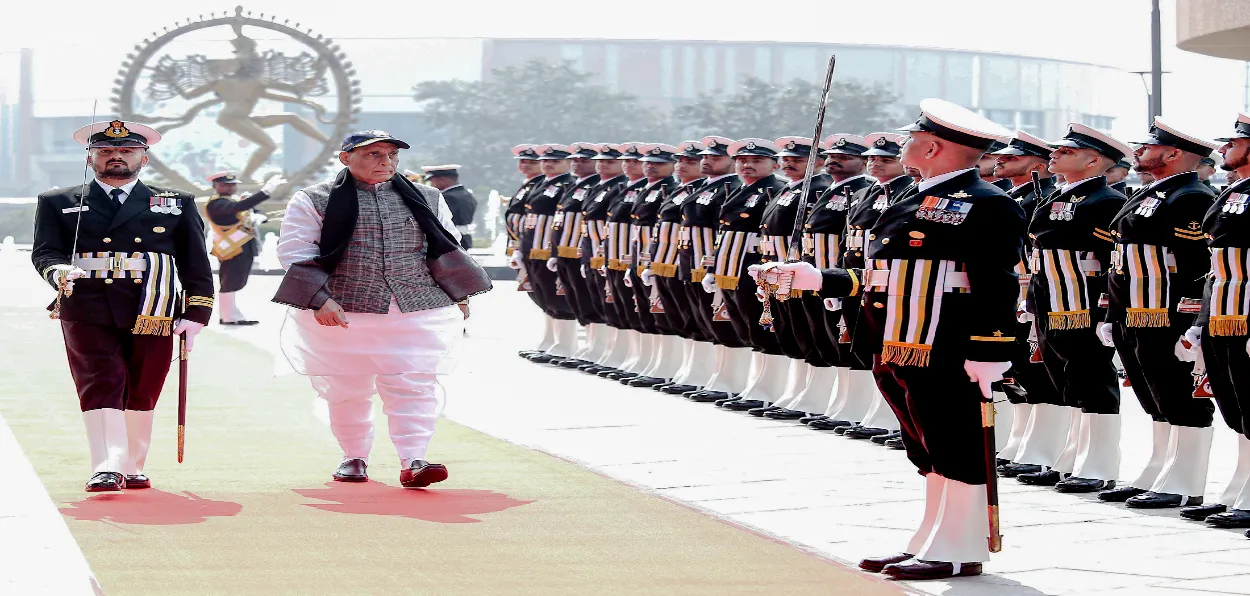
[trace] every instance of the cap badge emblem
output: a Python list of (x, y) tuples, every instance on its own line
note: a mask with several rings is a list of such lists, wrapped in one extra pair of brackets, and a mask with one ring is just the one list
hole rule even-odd
[(103, 132), (107, 136), (113, 138), (123, 138), (129, 136), (130, 132), (124, 125), (122, 121), (118, 120), (113, 120)]
[(651, 153), (654, 155), (659, 155), (663, 152), (662, 151), (659, 147), (652, 149)]
[(756, 144), (753, 142), (748, 142), (745, 147), (745, 148), (749, 150), (753, 150), (756, 149)]
[(786, 148), (786, 149), (791, 150), (795, 149), (797, 146), (795, 142), (791, 141), (787, 143)]
[(841, 147), (846, 145), (847, 143), (846, 139), (844, 138), (840, 138), (836, 141), (835, 146)]
[(883, 147), (885, 146), (887, 142), (885, 138), (884, 137), (880, 137), (875, 141), (875, 145), (878, 147)]

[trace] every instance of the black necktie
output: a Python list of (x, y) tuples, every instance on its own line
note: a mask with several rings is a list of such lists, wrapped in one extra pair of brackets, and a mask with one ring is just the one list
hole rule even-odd
[(113, 200), (116, 205), (121, 206), (121, 198), (125, 191), (119, 188), (114, 188), (109, 193)]

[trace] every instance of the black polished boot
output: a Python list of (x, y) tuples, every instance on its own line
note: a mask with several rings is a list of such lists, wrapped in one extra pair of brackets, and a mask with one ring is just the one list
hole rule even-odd
[(367, 463), (362, 459), (354, 458), (343, 461), (333, 475), (334, 480), (342, 482), (365, 482), (368, 480), (367, 471)]

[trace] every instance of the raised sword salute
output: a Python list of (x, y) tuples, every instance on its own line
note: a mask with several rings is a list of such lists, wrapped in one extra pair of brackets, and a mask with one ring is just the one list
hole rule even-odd
[(1022, 260), (1023, 210), (1001, 190), (979, 178), (975, 164), (994, 142), (1012, 133), (978, 115), (941, 99), (921, 100), (921, 118), (904, 130), (911, 134), (901, 153), (902, 164), (917, 168), (925, 179), (884, 211), (866, 235), (866, 270), (818, 269), (806, 262), (778, 266), (781, 274), (794, 274), (792, 288), (819, 291), (824, 298), (862, 298), (866, 328), (876, 344), (873, 373), (902, 427), (901, 439), (911, 460), (926, 479), (925, 517), (902, 554), (862, 560), (861, 569), (883, 572), (897, 579), (935, 579), (978, 574), (989, 557), (989, 501), (985, 438), (981, 402), (1010, 365), (1019, 284), (1013, 269)]
[(61, 293), (52, 308), (60, 320), (71, 373), (75, 381), (86, 428), (93, 475), (85, 487), (88, 492), (149, 488), (150, 480), (142, 473), (151, 439), (154, 410), (174, 355), (172, 335), (185, 334), (189, 351), (198, 333), (209, 320), (213, 303), (213, 280), (205, 246), (204, 225), (191, 194), (147, 186), (137, 178), (148, 160), (147, 149), (161, 139), (160, 133), (144, 125), (117, 120), (87, 126), (74, 133), (74, 139), (87, 147), (87, 165), (95, 175), (87, 185), (56, 189), (39, 195), (31, 260), (39, 274)]

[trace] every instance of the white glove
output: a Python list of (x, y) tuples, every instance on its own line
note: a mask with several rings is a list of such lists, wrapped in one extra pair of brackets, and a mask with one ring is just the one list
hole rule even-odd
[(1026, 323), (1034, 320), (1034, 316), (1027, 310), (1027, 300), (1021, 300), (1018, 304), (1016, 313), (1018, 322), (1022, 323)]
[(599, 268), (598, 269), (599, 274), (604, 277), (608, 276), (607, 275), (607, 269), (606, 265)]
[(1194, 362), (1200, 349), (1201, 337), (1201, 327), (1195, 326), (1191, 326), (1178, 340), (1174, 347), (1174, 354), (1181, 362)]
[(286, 183), (286, 180), (280, 175), (276, 175), (267, 180), (261, 188), (261, 192), (268, 194), (272, 194), (279, 186)]
[(821, 270), (809, 263), (803, 262), (781, 264), (778, 268), (780, 271), (793, 274), (792, 289), (799, 290), (819, 291), (823, 285), (823, 278)]
[(558, 259), (554, 257), (546, 260), (546, 266), (549, 271), (553, 272), (557, 272), (558, 268)]
[(978, 383), (983, 396), (991, 397), (992, 383), (1003, 380), (1003, 374), (1012, 367), (1010, 362), (985, 362), (966, 360), (964, 364), (965, 370), (971, 381)]
[(763, 266), (759, 264), (755, 264), (748, 267), (747, 271), (749, 276), (759, 284), (759, 276), (763, 268)]
[(1114, 347), (1112, 328), (1112, 323), (1098, 323), (1096, 330), (1096, 334), (1105, 347)]
[(193, 321), (181, 319), (175, 321), (172, 331), (174, 335), (185, 334), (186, 338), (186, 348), (189, 353), (192, 349), (195, 338), (204, 327), (203, 324)]
[(1248, 340), (1246, 350), (1247, 350), (1247, 354), (1250, 355), (1250, 340)]
[(253, 225), (259, 225), (268, 222), (268, 217), (261, 213), (254, 213), (249, 217)]
[(641, 273), (640, 278), (644, 286), (651, 287), (653, 283), (654, 273), (650, 269), (646, 269)]
[(511, 269), (518, 270), (522, 269), (523, 259), (521, 251), (517, 250), (518, 251), (514, 251), (509, 260), (509, 266)]
[(631, 288), (634, 286), (632, 278), (633, 277), (630, 271), (626, 271), (624, 275), (623, 282), (625, 286)]
[(49, 276), (49, 281), (54, 285), (59, 287), (61, 281), (65, 281), (68, 288), (73, 288), (73, 281), (86, 275), (86, 271), (76, 266), (68, 264), (60, 264), (52, 266)]
[(587, 265), (583, 264), (580, 269), (581, 277), (584, 278), (588, 278), (588, 273), (589, 273)]
[(716, 289), (715, 275), (708, 273), (702, 278), (701, 284), (705, 292), (711, 294), (715, 292), (717, 288)]

